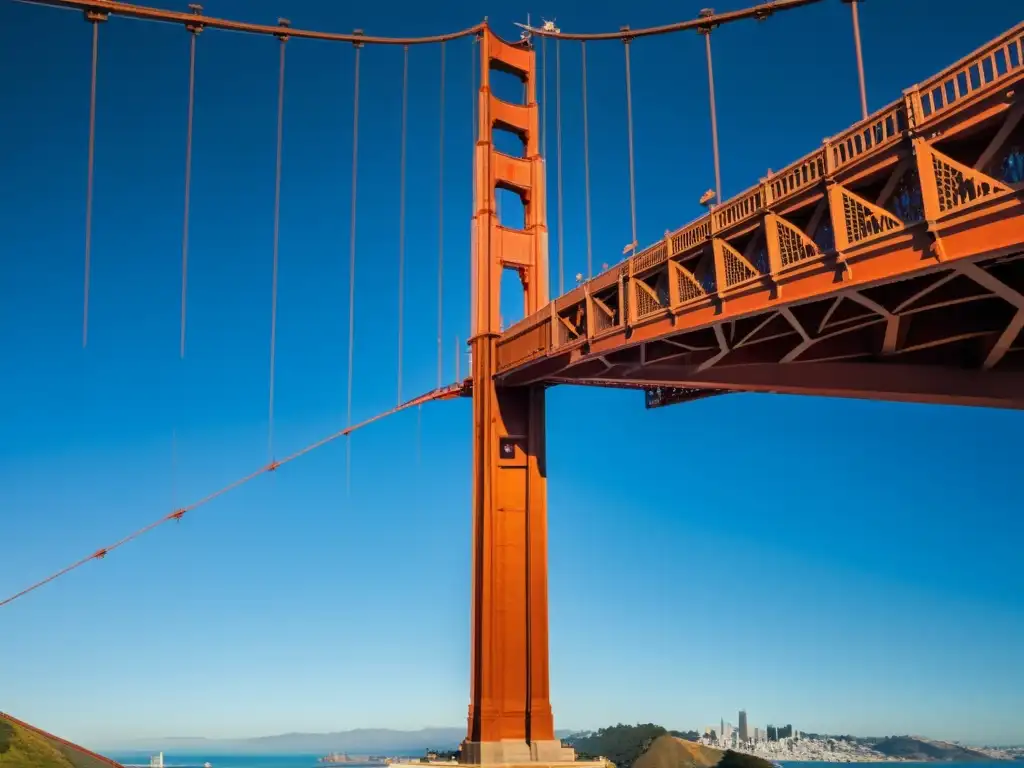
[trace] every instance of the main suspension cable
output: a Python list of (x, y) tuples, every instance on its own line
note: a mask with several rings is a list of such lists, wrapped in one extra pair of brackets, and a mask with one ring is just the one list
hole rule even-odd
[(82, 347), (87, 347), (90, 291), (92, 219), (93, 201), (95, 133), (98, 60), (98, 35), (99, 23), (107, 20), (107, 14), (87, 11), (86, 18), (92, 25), (91, 74), (87, 174), (86, 213), (84, 255), (84, 286)]
[(555, 43), (556, 75), (556, 130), (557, 160), (556, 171), (558, 240), (557, 238), (559, 281), (559, 295), (563, 295), (565, 291), (564, 286), (564, 243), (563, 210), (562, 161), (561, 83), (560, 58), (560, 41), (556, 39)]
[(438, 217), (438, 273), (437, 296), (437, 386), (441, 387), (442, 379), (442, 362), (443, 298), (444, 234), (444, 191), (445, 107), (446, 53), (444, 41), (440, 46), (439, 128), (439, 158)]
[(198, 33), (202, 30), (201, 26), (193, 24), (187, 27), (190, 34), (190, 44), (187, 130), (185, 168), (182, 247), (182, 269), (180, 335), (180, 359), (185, 357), (186, 330), (186, 307), (190, 206), (190, 198), (194, 111), (196, 45)]
[(557, 30), (517, 23), (517, 26), (526, 31), (531, 36), (535, 35), (544, 39), (548, 37), (567, 40), (592, 41), (622, 40), (670, 33), (699, 28), (702, 24), (711, 23), (717, 25), (748, 19), (764, 20), (775, 13), (794, 9), (820, 2), (822, 0), (768, 0), (770, 1), (740, 10), (722, 13), (691, 20), (645, 28), (625, 30), (621, 29), (616, 32), (586, 34), (582, 33), (567, 33)]
[(398, 350), (397, 373), (397, 402), (402, 403), (402, 362), (403, 340), (403, 298), (404, 276), (406, 208), (406, 155), (407, 133), (408, 81), (409, 47), (403, 46), (403, 74), (401, 126), (400, 176), (399, 233), (398, 296)]
[[(273, 455), (274, 402), (275, 386), (276, 336), (279, 251), (280, 213), (282, 158), (283, 142), (283, 119), (285, 76), (285, 65), (287, 34), (279, 34), (280, 44), (277, 119), (277, 130), (273, 232), (272, 283), (271, 311), (270, 353), (268, 424), (268, 456), (272, 461)], [(283, 27), (288, 25), (283, 18), (280, 22)]]
[(593, 278), (592, 263), (591, 201), (590, 196), (589, 136), (588, 120), (587, 66), (586, 53), (586, 42), (581, 40), (582, 95), (582, 111), (583, 129), (585, 200), (587, 259), (587, 279)]
[[(99, 13), (103, 15), (112, 14), (145, 21), (172, 23), (178, 23), (183, 25), (200, 24), (205, 27), (248, 34), (278, 36), (281, 30), (277, 26), (250, 23), (212, 17), (199, 14), (172, 11), (115, 0), (19, 0), (29, 4)], [(388, 37), (364, 35), (361, 31), (345, 34), (292, 28), (289, 33), (292, 37), (337, 42), (384, 45), (421, 45), (438, 43), (479, 34), (487, 26), (484, 21), (465, 29), (443, 34), (420, 37)]]
[[(350, 233), (349, 307), (347, 393), (346, 422), (351, 427), (352, 419), (353, 368), (354, 352), (354, 317), (356, 257), (357, 189), (358, 134), (359, 118), (360, 53), (362, 42), (354, 41), (354, 77), (351, 200)], [(351, 470), (351, 440), (346, 436), (346, 491), (350, 492)]]
[(150, 531), (172, 520), (180, 521), (184, 515), (199, 508), (262, 475), (268, 473), (340, 438), (382, 419), (412, 407), (436, 400), (454, 398), (460, 394), (460, 387), (456, 385), (434, 390), (356, 424), (337, 431), (313, 443), (278, 461), (273, 461), (211, 493), (191, 504), (175, 510), (140, 528), (112, 544), (102, 548), (16, 593), (0, 601), (1, 608), (93, 560), (101, 559), (111, 552)]
[(636, 216), (635, 167), (634, 154), (634, 140), (631, 85), (630, 52), (631, 38), (627, 37), (624, 41), (627, 112), (628, 144), (630, 184), (630, 199), (632, 234), (632, 241), (631, 246), (634, 252), (638, 245), (637, 223)]

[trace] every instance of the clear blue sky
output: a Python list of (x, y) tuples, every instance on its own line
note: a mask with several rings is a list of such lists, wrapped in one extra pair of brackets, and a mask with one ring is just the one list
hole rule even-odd
[[(745, 707), (754, 723), (791, 722), (800, 729), (869, 733), (911, 732), (981, 741), (1024, 741), (1024, 631), (1019, 413), (774, 396), (733, 396), (645, 413), (640, 394), (559, 388), (549, 398), (551, 657), (553, 701), (558, 727), (594, 727), (622, 720), (698, 728)], [(187, 358), (178, 360), (179, 272), (188, 37), (180, 28), (115, 19), (102, 29), (97, 130), (91, 340), (83, 352), (80, 325), (90, 30), (76, 13), (0, 3), (3, 179), (0, 396), (0, 592), (5, 594), (265, 462), (277, 61), (275, 41), (209, 31), (199, 41)], [(235, 736), (372, 726), (411, 727), (464, 723), (468, 695), (469, 403), (456, 401), (423, 409), (419, 464), (414, 411), (355, 435), (351, 498), (345, 492), (343, 445), (331, 446), (0, 610), (0, 709), (100, 747), (145, 735)], [(290, 42), (285, 124), (277, 371), (277, 453), (282, 455), (343, 424), (345, 414), (352, 66), (349, 46)], [(737, 193), (859, 117), (849, 13), (838, 0), (714, 33), (724, 193)], [(394, 404), (401, 52), (371, 47), (363, 57), (354, 412), (357, 420)], [(647, 243), (699, 214), (696, 198), (713, 183), (702, 41), (693, 35), (637, 42), (633, 51), (640, 240)], [(222, 0), (207, 5), (217, 15), (340, 30), (422, 35), (467, 26), (487, 15), (505, 35), (529, 12), (573, 29), (604, 30), (691, 17), (700, 3), (551, 1), (544, 7), (495, 2), (339, 4), (322, 0)], [(1020, 20), (1020, 6), (1010, 0), (873, 0), (862, 7), (868, 94), (872, 110)], [(405, 392), (426, 391), (435, 381), (438, 50), (414, 49), (412, 55)], [(444, 379), (454, 378), (454, 336), (467, 337), (470, 138), (470, 48), (465, 41), (448, 45)], [(595, 261), (614, 262), (630, 237), (621, 45), (590, 50)], [(565, 243), (569, 276), (585, 265), (578, 48), (563, 48)], [(172, 472), (172, 429), (177, 431), (177, 472)]]

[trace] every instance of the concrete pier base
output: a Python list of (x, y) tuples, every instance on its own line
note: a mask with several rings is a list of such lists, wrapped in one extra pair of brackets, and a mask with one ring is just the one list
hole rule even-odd
[(573, 748), (563, 746), (559, 740), (550, 740), (529, 742), (518, 740), (503, 740), (491, 742), (464, 742), (460, 762), (463, 765), (497, 766), (502, 765), (532, 765), (545, 764), (550, 765), (575, 764), (575, 752)]
[[(414, 760), (390, 763), (391, 768), (460, 768), (612, 768), (610, 763), (604, 760), (590, 761), (577, 761), (573, 759), (557, 760), (533, 760), (528, 757), (524, 760), (510, 759), (504, 762), (479, 763), (447, 761), (425, 761), (421, 762)], [(528, 749), (528, 754), (544, 754), (544, 748), (537, 750)], [(513, 758), (522, 752), (514, 753), (510, 750), (506, 757)], [(558, 749), (574, 751), (570, 748), (562, 747), (557, 741)], [(492, 750), (484, 750), (485, 754), (496, 755)], [(464, 749), (463, 760), (467, 756)]]

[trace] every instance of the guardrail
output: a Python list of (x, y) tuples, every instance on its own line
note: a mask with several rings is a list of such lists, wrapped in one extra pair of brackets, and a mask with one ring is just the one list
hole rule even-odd
[[(593, 296), (626, 278), (649, 272), (668, 260), (700, 250), (714, 234), (740, 225), (764, 211), (768, 206), (799, 194), (822, 181), (827, 176), (905, 138), (911, 128), (919, 131), (971, 97), (980, 97), (1004, 81), (1024, 71), (1024, 21), (936, 75), (904, 92), (904, 98), (889, 104), (835, 136), (824, 141), (822, 146), (734, 197), (713, 206), (710, 212), (674, 231), (666, 233), (663, 239), (615, 264), (575, 290)], [(505, 369), (554, 349), (567, 341), (562, 332), (552, 333), (553, 314), (550, 306), (514, 325), (498, 342), (498, 368)], [(617, 323), (611, 324), (605, 313), (596, 313), (591, 327), (596, 334), (629, 321), (630, 303), (627, 293), (622, 294)], [(652, 313), (662, 307), (647, 307)], [(559, 301), (559, 309), (567, 302)]]

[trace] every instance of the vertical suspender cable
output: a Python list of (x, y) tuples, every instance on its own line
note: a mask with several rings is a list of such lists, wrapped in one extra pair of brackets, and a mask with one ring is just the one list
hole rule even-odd
[[(439, 122), (439, 149), (438, 214), (438, 278), (437, 293), (438, 297), (437, 332), (438, 351), (437, 356), (437, 377), (438, 387), (441, 387), (442, 358), (443, 292), (444, 221), (444, 156), (445, 134), (445, 92), (446, 70), (445, 66), (446, 48), (443, 40), (440, 45)], [(422, 421), (422, 404), (417, 409), (417, 466), (421, 462)]]
[[(347, 388), (347, 428), (352, 426), (353, 366), (354, 354), (354, 320), (356, 249), (357, 175), (358, 141), (359, 112), (360, 54), (363, 43), (355, 42), (354, 47), (353, 135), (352, 142), (352, 176), (351, 191), (349, 291), (348, 365)], [(351, 468), (351, 438), (349, 433), (346, 437), (346, 490), (350, 492)], [(362, 34), (358, 29), (355, 34)]]
[(403, 48), (403, 75), (402, 98), (400, 167), (399, 242), (398, 289), (398, 350), (397, 373), (397, 404), (402, 404), (402, 362), (403, 340), (403, 293), (405, 248), (406, 189), (407, 104), (408, 100), (408, 78), (409, 48), (406, 44)]
[(583, 100), (582, 105), (584, 152), (586, 232), (587, 254), (587, 274), (588, 280), (593, 276), (592, 267), (592, 243), (591, 220), (590, 182), (589, 149), (588, 108), (587, 83), (586, 42), (581, 41), (582, 93)]
[(868, 118), (868, 111), (866, 95), (865, 75), (864, 70), (858, 10), (858, 0), (843, 0), (851, 5), (852, 22), (859, 82), (860, 99), (863, 119)]
[(557, 176), (557, 186), (558, 247), (559, 295), (564, 294), (564, 245), (563, 222), (562, 152), (561, 101), (560, 44), (560, 40), (556, 39), (555, 43), (556, 75), (556, 130), (557, 160), (556, 172)]
[(171, 454), (171, 509), (178, 509), (177, 502), (177, 448), (176, 429), (172, 429)]
[(180, 356), (183, 360), (185, 354), (186, 332), (186, 307), (190, 206), (191, 173), (193, 136), (195, 81), (196, 40), (201, 27), (197, 25), (188, 25), (187, 29), (190, 33), (190, 53), (187, 128), (184, 193), (182, 247), (182, 266), (180, 334)]
[[(275, 383), (276, 337), (279, 246), (280, 218), (280, 197), (283, 139), (283, 116), (285, 72), (285, 59), (287, 35), (282, 33), (278, 36), (280, 40), (277, 127), (273, 237), (270, 355), (268, 422), (268, 453), (271, 461), (273, 456), (274, 405)], [(283, 19), (281, 25), (286, 26)]]
[(547, 134), (547, 125), (546, 74), (546, 37), (541, 37), (541, 44), (540, 86), (541, 114), (540, 137), (542, 159), (547, 160), (546, 140)]
[(630, 183), (630, 198), (632, 233), (632, 248), (634, 252), (638, 245), (636, 210), (634, 142), (631, 85), (630, 52), (631, 37), (624, 36), (626, 91), (629, 163)]
[[(480, 139), (478, 112), (479, 88), (477, 80), (479, 72), (480, 63), (483, 59), (483, 34), (479, 34), (473, 36), (470, 48), (471, 54), (471, 105), (473, 148), (471, 167), (475, 176), (477, 157), (477, 145)], [(478, 212), (477, 192), (474, 181), (470, 191), (471, 202), (470, 267), (470, 294), (471, 298), (470, 315), (470, 328), (466, 336), (471, 339), (476, 328), (476, 316), (478, 304), (476, 282), (478, 278), (476, 258), (472, 248), (476, 238), (475, 231)], [(438, 361), (442, 360), (440, 347), (438, 353)], [(441, 341), (441, 330), (439, 326), (438, 340)], [(441, 382), (440, 369), (437, 382)]]
[(417, 409), (416, 438), (416, 463), (418, 468), (421, 463), (421, 455), (422, 451), (421, 447), (422, 437), (422, 404), (418, 404)]
[(82, 342), (83, 348), (87, 347), (90, 286), (92, 217), (93, 199), (95, 131), (98, 59), (98, 35), (99, 23), (107, 18), (105, 14), (86, 11), (86, 18), (92, 25), (92, 43), (88, 150), (85, 237), (84, 256), (84, 289), (83, 312), (83, 329)]
[[(479, 139), (479, 127), (477, 117), (478, 95), (479, 86), (477, 81), (479, 64), (475, 47), (471, 47), (471, 56), (472, 60), (471, 64), (472, 90), (472, 112), (474, 145)], [(473, 38), (473, 46), (480, 45), (482, 38), (478, 35)], [(475, 158), (475, 146), (474, 148), (474, 160)]]
[[(715, 182), (715, 204), (721, 204), (722, 200), (719, 143), (718, 139), (717, 118), (712, 58), (711, 35), (712, 26), (707, 25), (698, 28), (700, 33), (704, 36), (705, 40), (707, 70), (708, 74), (709, 100)], [(713, 9), (705, 9), (701, 11), (701, 16), (709, 16), (714, 14)]]
[(444, 205), (445, 115), (446, 45), (443, 41), (440, 45), (439, 125), (439, 147), (438, 228), (438, 273), (437, 296), (437, 387), (442, 385), (442, 362), (443, 297), (444, 235)]

